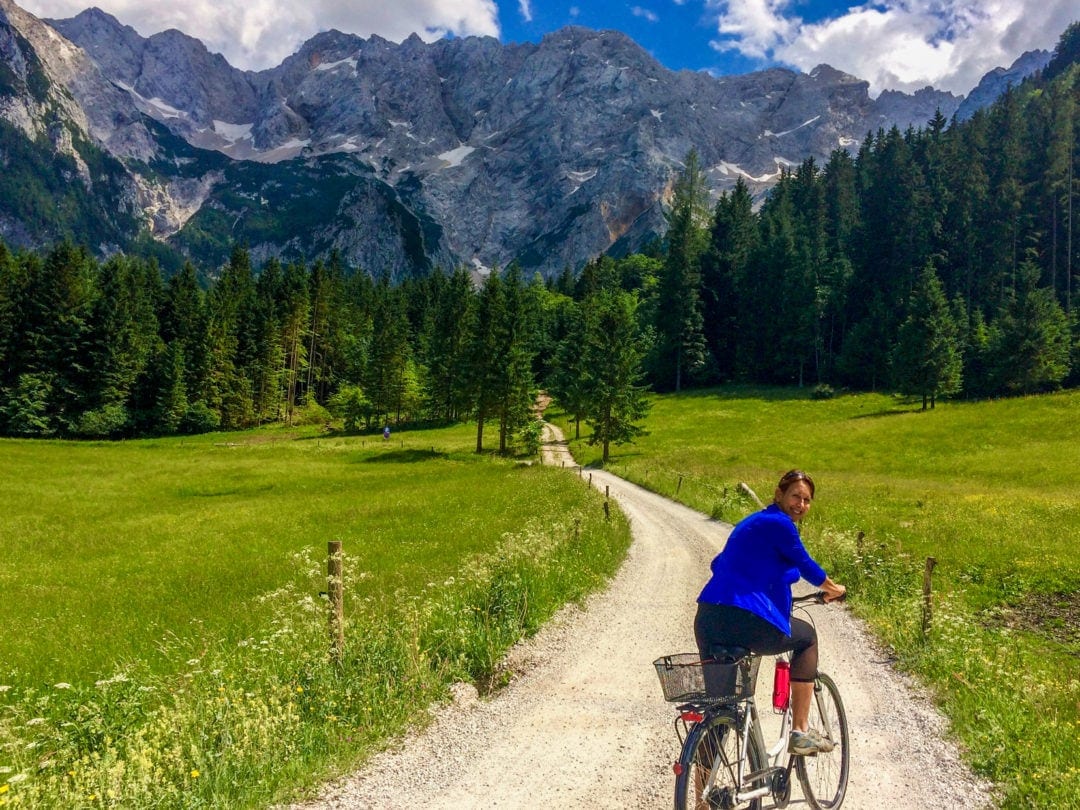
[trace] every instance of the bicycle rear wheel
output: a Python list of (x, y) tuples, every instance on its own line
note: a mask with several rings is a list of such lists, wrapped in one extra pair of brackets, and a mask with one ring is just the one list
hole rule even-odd
[(834, 743), (833, 752), (796, 757), (796, 771), (806, 799), (814, 810), (835, 810), (840, 807), (846, 791), (849, 767), (849, 733), (846, 715), (837, 687), (829, 676), (819, 673), (814, 686), (814, 697), (811, 703), (809, 722), (810, 728), (815, 729)]
[[(675, 789), (675, 810), (730, 810), (737, 808), (760, 810), (761, 799), (736, 804), (738, 768), (738, 718), (733, 713), (711, 715), (695, 725), (688, 735), (680, 757)], [(746, 773), (764, 769), (764, 756), (751, 733), (748, 763), (743, 767)]]

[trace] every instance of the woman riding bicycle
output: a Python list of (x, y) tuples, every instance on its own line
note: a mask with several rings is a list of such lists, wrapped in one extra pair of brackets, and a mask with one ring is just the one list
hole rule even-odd
[(776, 654), (791, 650), (791, 700), (793, 728), (788, 751), (800, 755), (831, 751), (832, 744), (807, 725), (818, 661), (817, 637), (813, 624), (791, 616), (791, 585), (802, 577), (823, 591), (827, 602), (844, 597), (847, 588), (832, 581), (804, 547), (796, 525), (808, 512), (816, 489), (811, 477), (798, 469), (783, 474), (775, 490), (773, 503), (736, 524), (723, 550), (711, 561), (711, 577), (699, 595), (694, 631), (700, 654), (706, 659), (712, 658), (715, 647), (742, 646), (758, 654)]

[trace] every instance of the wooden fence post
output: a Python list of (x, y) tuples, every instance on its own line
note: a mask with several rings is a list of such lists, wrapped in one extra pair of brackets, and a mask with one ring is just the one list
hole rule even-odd
[(931, 628), (932, 620), (932, 572), (937, 562), (934, 557), (927, 557), (924, 570), (923, 589), (922, 635), (925, 642)]
[(679, 476), (677, 485), (676, 490), (676, 496), (680, 492), (683, 481), (683, 476), (681, 473)]
[(764, 508), (764, 505), (755, 492), (744, 482), (740, 482), (738, 485), (738, 489), (746, 494), (753, 499), (760, 508)]
[(338, 664), (342, 660), (344, 645), (343, 597), (343, 566), (342, 541), (328, 541), (328, 560), (327, 565), (329, 608), (329, 627), (331, 650), (331, 658)]

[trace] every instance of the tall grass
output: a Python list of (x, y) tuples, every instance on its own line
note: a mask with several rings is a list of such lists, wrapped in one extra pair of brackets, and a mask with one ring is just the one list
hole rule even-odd
[[(31, 807), (256, 807), (280, 799), (356, 764), (387, 740), (427, 717), (424, 707), (446, 697), (448, 684), (462, 679), (490, 688), (505, 678), (498, 665), (506, 649), (563, 605), (595, 589), (615, 570), (630, 540), (627, 526), (618, 516), (605, 520), (599, 496), (563, 472), (471, 454), (472, 432), (462, 428), (414, 434), (388, 442), (273, 430), (196, 439), (110, 444), (7, 442), (1, 447), (9, 472), (0, 483), (0, 533), (5, 539), (0, 620), (8, 630), (0, 670), (0, 805)], [(331, 538), (344, 541), (347, 641), (341, 663), (330, 660), (326, 612), (326, 545)]]
[[(801, 530), (814, 552), (836, 578), (851, 587), (851, 605), (895, 651), (900, 664), (931, 684), (973, 766), (999, 784), (1002, 807), (1077, 807), (1080, 788), (1080, 679), (1077, 675), (1080, 605), (1080, 498), (1076, 474), (1080, 460), (1080, 392), (979, 403), (945, 403), (926, 413), (905, 400), (870, 393), (817, 402), (795, 390), (729, 388), (656, 398), (645, 425), (650, 434), (618, 450), (608, 469), (731, 522), (755, 508), (736, 486), (744, 481), (767, 502), (780, 473), (795, 466), (808, 470), (819, 484), (815, 506)], [(934, 556), (934, 620), (927, 638), (922, 633), (922, 578), (927, 556)], [(599, 453), (579, 441), (573, 452), (587, 463), (599, 463)]]

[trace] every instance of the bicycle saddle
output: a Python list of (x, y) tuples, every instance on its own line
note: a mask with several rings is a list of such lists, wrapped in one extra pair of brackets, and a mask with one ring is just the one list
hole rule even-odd
[(732, 645), (712, 645), (709, 649), (709, 651), (716, 662), (726, 664), (734, 664), (752, 653), (751, 650), (745, 647)]

